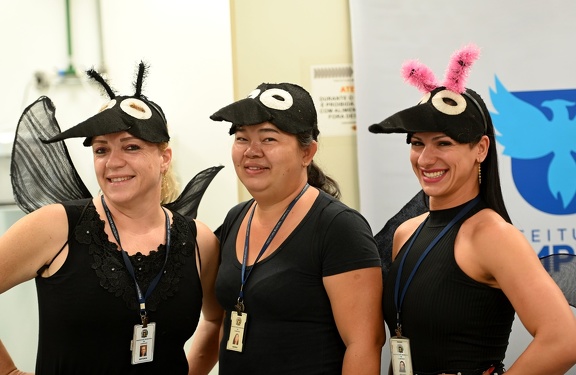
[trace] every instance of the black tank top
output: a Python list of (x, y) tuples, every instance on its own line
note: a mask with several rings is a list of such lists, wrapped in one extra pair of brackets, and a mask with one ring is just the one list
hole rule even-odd
[[(492, 364), (498, 364), (504, 359), (515, 311), (510, 302), (501, 290), (480, 283), (467, 276), (457, 265), (454, 255), (454, 242), (461, 225), (467, 219), (487, 206), (481, 200), (475, 207), (449, 230), (430, 252), (421, 264), (408, 288), (401, 308), (402, 334), (410, 339), (413, 367), (416, 373), (454, 373), (461, 371), (474, 373), (478, 370), (484, 370)], [(430, 216), (407, 256), (400, 284), (402, 288), (416, 262), (427, 246), (461, 209), (463, 205), (449, 209), (430, 212)], [(396, 311), (394, 301), (394, 287), (400, 262), (410, 240), (403, 247), (393, 263), (385, 281), (383, 309), (386, 322), (392, 335), (396, 327)]]
[[(52, 374), (187, 374), (188, 367), (184, 345), (195, 330), (200, 316), (202, 293), (195, 257), (196, 227), (194, 222), (174, 212), (171, 230), (171, 247), (164, 274), (156, 288), (147, 300), (147, 305), (150, 321), (156, 323), (156, 336), (153, 362), (132, 365), (130, 346), (134, 324), (140, 324), (139, 310), (133, 280), (126, 270), (120, 253), (104, 232), (104, 223), (91, 203), (79, 222), (80, 214), (87, 200), (64, 203), (69, 223), (69, 252), (63, 265), (55, 274), (47, 278), (36, 277), (39, 308), (39, 338), (36, 371), (37, 375)], [(140, 286), (145, 290), (161, 268), (166, 254), (165, 245), (160, 245), (157, 250), (145, 256), (138, 253), (130, 257)]]

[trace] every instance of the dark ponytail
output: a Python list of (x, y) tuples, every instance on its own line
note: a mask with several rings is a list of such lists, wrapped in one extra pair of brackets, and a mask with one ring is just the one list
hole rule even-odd
[[(308, 183), (312, 186), (317, 188), (323, 191), (337, 199), (340, 199), (341, 195), (340, 189), (338, 183), (332, 178), (326, 175), (316, 163), (312, 161), (307, 168)], [(311, 132), (306, 132), (297, 134), (297, 138), (299, 143), (302, 148), (308, 147), (316, 138)]]
[(338, 183), (332, 178), (326, 175), (316, 163), (313, 161), (307, 166), (308, 183), (312, 186), (320, 189), (337, 199), (340, 199), (341, 195)]

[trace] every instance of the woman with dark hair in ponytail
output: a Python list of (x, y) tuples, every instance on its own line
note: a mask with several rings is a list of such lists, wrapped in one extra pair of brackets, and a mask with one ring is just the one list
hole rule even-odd
[(219, 231), (221, 243), (221, 262), (216, 283), (217, 297), (226, 312), (219, 361), (219, 373), (223, 375), (240, 373), (265, 374), (379, 374), (381, 350), (384, 340), (381, 304), (382, 281), (378, 251), (368, 223), (359, 213), (340, 202), (338, 185), (315, 164), (313, 159), (318, 147), (317, 115), (310, 95), (302, 87), (287, 83), (275, 84), (262, 84), (246, 98), (224, 107), (211, 116), (212, 120), (232, 122), (230, 132), (235, 138), (232, 148), (232, 157), (238, 177), (254, 199), (235, 206), (229, 213)]
[[(536, 254), (522, 233), (512, 225), (506, 209), (500, 185), (494, 127), (487, 108), (479, 94), (464, 86), (468, 71), (480, 52), (475, 45), (470, 45), (453, 54), (444, 84), (438, 84), (429, 69), (417, 61), (407, 62), (402, 69), (405, 80), (421, 89), (424, 96), (418, 104), (398, 112), (368, 128), (373, 133), (406, 133), (410, 149), (410, 162), (423, 191), (429, 198), (429, 212), (404, 221), (394, 233), (392, 252), (393, 261), (384, 281), (383, 312), (390, 333), (391, 363), (390, 374), (400, 374), (402, 361), (405, 373), (427, 375), (500, 375), (508, 368), (505, 374), (564, 374), (576, 363), (576, 321), (562, 292), (542, 266)], [(534, 338), (515, 362), (505, 366), (504, 362), (515, 312)]]

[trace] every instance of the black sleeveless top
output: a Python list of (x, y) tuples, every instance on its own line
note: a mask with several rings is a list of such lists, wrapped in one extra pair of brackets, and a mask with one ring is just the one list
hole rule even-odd
[[(154, 361), (132, 366), (130, 346), (134, 325), (141, 323), (133, 278), (126, 270), (122, 257), (115, 244), (109, 242), (104, 230), (104, 224), (91, 202), (79, 223), (80, 214), (88, 200), (64, 203), (69, 223), (69, 251), (64, 264), (55, 274), (47, 278), (36, 277), (39, 308), (39, 342), (36, 369), (36, 374), (187, 374), (188, 368), (184, 345), (196, 329), (200, 315), (202, 291), (195, 258), (196, 227), (194, 222), (174, 212), (171, 228), (171, 243), (169, 257), (159, 284), (147, 300), (147, 308), (150, 322), (156, 322), (156, 333)], [(147, 256), (138, 253), (130, 257), (139, 283), (144, 292), (160, 270), (165, 260), (166, 250), (165, 245), (161, 245)]]
[[(501, 290), (480, 283), (470, 278), (459, 268), (454, 256), (454, 242), (461, 225), (467, 219), (487, 206), (481, 200), (467, 215), (453, 226), (433, 248), (421, 264), (407, 290), (401, 309), (402, 335), (410, 339), (413, 368), (415, 374), (430, 373), (456, 373), (460, 371), (472, 373), (480, 373), (492, 364), (499, 364), (504, 358), (515, 312), (510, 302)], [(418, 259), (428, 245), (435, 237), (458, 213), (465, 204), (454, 208), (430, 212), (430, 216), (407, 256), (400, 282), (401, 291)], [(383, 309), (386, 322), (392, 335), (395, 335), (396, 321), (396, 310), (394, 300), (394, 287), (400, 262), (412, 237), (402, 248), (393, 263), (385, 281)]]

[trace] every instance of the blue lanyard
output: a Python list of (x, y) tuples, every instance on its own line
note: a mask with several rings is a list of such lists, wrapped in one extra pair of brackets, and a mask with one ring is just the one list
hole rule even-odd
[(140, 314), (144, 328), (146, 326), (148, 321), (145, 302), (147, 298), (151, 295), (153, 291), (157, 286), (166, 266), (170, 249), (170, 220), (167, 211), (163, 208), (166, 220), (166, 254), (164, 263), (160, 271), (149, 285), (145, 295), (143, 294), (139, 285), (136, 279), (135, 272), (127, 254), (122, 247), (117, 229), (114, 222), (111, 214), (105, 202), (104, 196), (102, 194), (101, 200), (113, 234), (120, 248), (126, 268), (134, 281), (138, 300), (140, 307)]
[(270, 244), (289, 213), (293, 207), (310, 186), (307, 182), (304, 187), (297, 196), (293, 199), (284, 212), (272, 230), (262, 247), (254, 262), (253, 266), (246, 273), (250, 233), (251, 224), (256, 206), (255, 204), (251, 211), (247, 224), (244, 248), (241, 275), (241, 285), (238, 299), (236, 307), (239, 313), (244, 312), (244, 305), (243, 301), (244, 297), (244, 287), (253, 269)]
[(436, 244), (452, 226), (471, 210), (473, 206), (479, 202), (481, 196), (477, 196), (476, 198), (466, 204), (458, 213), (443, 229), (429, 244), (419, 258), (407, 279), (401, 294), (399, 294), (400, 286), (400, 281), (406, 259), (409, 252), (415, 240), (424, 226), (428, 219), (428, 217), (421, 223), (411, 240), (401, 260), (396, 279), (394, 291), (394, 299), (397, 315), (397, 325), (396, 332), (397, 336), (401, 336), (401, 324), (400, 319), (401, 307), (406, 293), (409, 286), (412, 281), (415, 274), (422, 262)]

